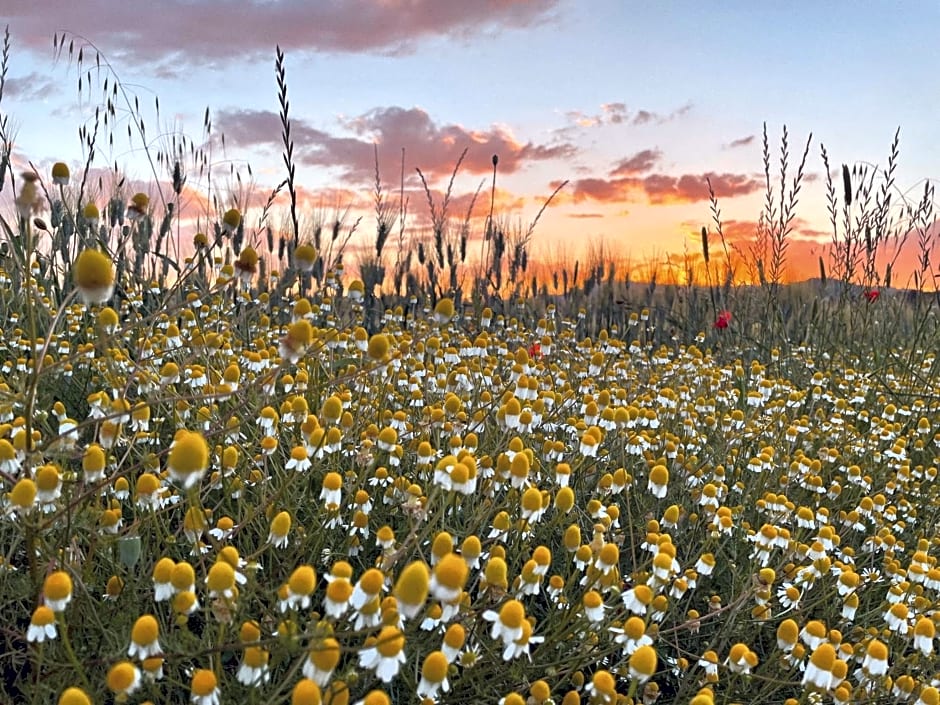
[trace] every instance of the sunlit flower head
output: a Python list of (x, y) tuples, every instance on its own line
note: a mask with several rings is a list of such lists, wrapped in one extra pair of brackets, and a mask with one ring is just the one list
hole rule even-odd
[(290, 705), (321, 705), (322, 699), (322, 694), (320, 686), (313, 680), (305, 677), (296, 683), (292, 691)]
[(109, 669), (106, 680), (108, 688), (116, 697), (116, 699), (128, 696), (139, 688), (141, 681), (141, 671), (137, 666), (128, 661), (122, 661), (115, 664)]
[(69, 687), (63, 691), (58, 700), (58, 705), (92, 705), (92, 701), (83, 689), (76, 687)]
[(51, 573), (46, 577), (43, 586), (43, 593), (45, 605), (54, 612), (60, 612), (64, 610), (72, 598), (73, 587), (72, 580), (67, 572), (59, 570)]
[(415, 561), (406, 566), (404, 570), (400, 573), (394, 587), (394, 594), (397, 599), (399, 611), (404, 618), (409, 619), (417, 615), (424, 606), (430, 590), (430, 573), (426, 564), (420, 561)]
[(75, 285), (84, 302), (88, 304), (97, 304), (104, 303), (111, 298), (114, 288), (114, 275), (112, 261), (107, 255), (97, 250), (86, 249), (79, 254), (74, 263), (72, 270), (72, 277)]
[(838, 683), (833, 672), (837, 658), (836, 649), (827, 642), (818, 645), (813, 651), (803, 676), (802, 682), (804, 686), (809, 685), (824, 691), (828, 691)]
[(196, 669), (192, 672), (190, 687), (190, 700), (193, 705), (219, 705), (221, 697), (221, 692), (218, 686), (218, 681), (214, 671), (207, 669)]
[(373, 670), (378, 678), (387, 684), (397, 675), (402, 664), (406, 663), (405, 646), (405, 636), (397, 626), (384, 626), (376, 637), (373, 637), (359, 653), (359, 661), (360, 667)]
[(171, 478), (184, 489), (192, 488), (199, 482), (209, 465), (209, 447), (202, 433), (181, 429), (177, 433), (171, 446), (167, 464), (167, 469)]
[(238, 229), (242, 222), (242, 216), (240, 212), (237, 208), (231, 208), (224, 213), (222, 217), (221, 227), (223, 232), (229, 234)]
[(267, 541), (276, 548), (282, 549), (287, 548), (289, 541), (289, 537), (292, 524), (292, 519), (290, 513), (286, 511), (281, 511), (275, 515), (271, 521)]
[(303, 664), (302, 669), (304, 676), (312, 680), (322, 688), (326, 686), (339, 663), (341, 655), (340, 646), (337, 640), (332, 637), (326, 637), (314, 641)]
[(161, 654), (161, 648), (159, 642), (159, 624), (154, 616), (149, 614), (138, 617), (131, 631), (131, 641), (128, 651), (128, 656), (132, 658), (136, 657), (141, 661)]
[(506, 602), (498, 611), (488, 610), (484, 612), (483, 617), (486, 621), (492, 622), (490, 633), (492, 639), (501, 639), (507, 647), (523, 635), (523, 629), (522, 624), (526, 616), (523, 604), (517, 600), (513, 599)]
[(70, 177), (70, 171), (68, 165), (63, 162), (57, 162), (52, 165), (51, 174), (53, 183), (60, 186), (64, 186), (68, 184)]
[(448, 692), (450, 687), (447, 676), (450, 662), (445, 654), (441, 651), (432, 651), (425, 657), (421, 671), (421, 678), (416, 691), (419, 697), (435, 698), (438, 692)]
[(51, 608), (45, 605), (39, 605), (33, 612), (27, 632), (27, 641), (37, 643), (41, 643), (47, 640), (51, 640), (57, 638), (57, 629), (56, 625), (55, 614)]

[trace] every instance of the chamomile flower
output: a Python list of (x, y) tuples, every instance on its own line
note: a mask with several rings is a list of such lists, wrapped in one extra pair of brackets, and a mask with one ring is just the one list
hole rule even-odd
[(322, 688), (326, 686), (340, 660), (341, 653), (338, 641), (332, 637), (323, 637), (313, 642), (302, 667), (303, 675), (316, 683)]
[(289, 544), (289, 537), (292, 523), (292, 519), (290, 513), (286, 511), (280, 511), (271, 521), (267, 542), (276, 548), (281, 549), (287, 548)]
[(270, 679), (269, 664), (270, 653), (258, 645), (245, 646), (240, 665), (236, 674), (236, 679), (245, 686), (257, 686), (266, 682)]
[(533, 644), (544, 642), (544, 637), (540, 636), (533, 636), (533, 631), (534, 627), (532, 618), (528, 618), (521, 621), (522, 634), (510, 644), (506, 644), (503, 653), (502, 657), (504, 661), (509, 661), (524, 655), (531, 660), (531, 655), (528, 648)]
[(836, 685), (837, 681), (833, 671), (837, 658), (836, 648), (826, 641), (818, 645), (813, 651), (801, 681), (804, 686), (808, 685), (827, 692)]
[(350, 601), (352, 606), (355, 610), (359, 610), (367, 603), (381, 595), (385, 587), (385, 577), (383, 573), (376, 568), (370, 568), (364, 572), (354, 586)]
[(173, 593), (187, 592), (191, 592), (195, 591), (195, 571), (190, 563), (183, 561), (174, 565), (170, 574), (170, 581)]
[(131, 632), (131, 641), (128, 651), (128, 656), (132, 658), (136, 657), (141, 661), (160, 654), (161, 650), (159, 642), (159, 624), (153, 615), (148, 614), (140, 617), (136, 620)]
[(639, 646), (630, 657), (628, 663), (629, 676), (640, 683), (644, 683), (656, 673), (658, 659), (656, 651), (652, 646), (648, 645)]
[(19, 479), (7, 496), (8, 503), (7, 509), (10, 514), (26, 514), (35, 506), (38, 492), (36, 483), (29, 477)]
[(75, 260), (72, 270), (72, 278), (79, 293), (86, 304), (98, 304), (107, 302), (112, 296), (114, 288), (114, 273), (111, 259), (105, 254), (97, 250), (86, 249), (82, 251)]
[(582, 598), (582, 610), (584, 615), (592, 625), (597, 626), (601, 624), (604, 617), (605, 607), (603, 599), (600, 593), (593, 589), (586, 591)]
[(285, 469), (293, 470), (299, 473), (304, 473), (312, 466), (312, 462), (310, 458), (308, 448), (304, 445), (293, 446), (290, 457), (285, 465)]
[(324, 477), (320, 497), (327, 509), (333, 511), (338, 510), (342, 503), (342, 476), (336, 472), (328, 472)]
[(196, 669), (192, 672), (190, 687), (190, 700), (193, 705), (219, 705), (221, 697), (221, 692), (218, 686), (218, 681), (213, 671), (208, 669)]
[(434, 598), (442, 602), (453, 602), (459, 598), (466, 582), (469, 572), (466, 562), (461, 556), (453, 552), (449, 552), (439, 559), (434, 567), (431, 578), (429, 588)]
[[(326, 577), (328, 582), (323, 602), (326, 614), (334, 619), (338, 619), (344, 615), (350, 607), (354, 589), (345, 572), (339, 572), (334, 564), (332, 575)], [(345, 566), (349, 566), (344, 561), (340, 561)]]
[(458, 623), (454, 623), (449, 626), (444, 635), (441, 647), (441, 651), (446, 657), (449, 663), (454, 663), (460, 653), (466, 642), (466, 632), (464, 627)]
[(641, 646), (648, 645), (652, 645), (653, 640), (650, 636), (646, 634), (646, 626), (644, 620), (636, 616), (631, 616), (623, 623), (622, 627), (611, 627), (610, 631), (616, 635), (614, 641), (623, 646), (623, 652), (624, 656), (629, 656)]
[(622, 597), (625, 607), (632, 613), (642, 617), (646, 615), (654, 596), (652, 591), (647, 585), (638, 585), (631, 589), (626, 590), (622, 593)]
[(292, 691), (290, 705), (321, 705), (322, 699), (322, 693), (319, 685), (311, 679), (305, 677), (296, 683)]
[(43, 593), (45, 605), (54, 612), (62, 612), (71, 600), (73, 588), (72, 580), (67, 572), (59, 570), (48, 575), (45, 579), (43, 586)]
[(141, 671), (137, 666), (128, 661), (122, 661), (113, 665), (109, 670), (106, 678), (107, 686), (116, 697), (116, 701), (120, 702), (120, 699), (125, 698), (130, 695), (139, 688), (141, 681)]
[(92, 701), (85, 692), (85, 691), (77, 687), (68, 687), (61, 694), (58, 701), (58, 705), (92, 705)]
[(167, 557), (163, 557), (155, 563), (152, 573), (152, 579), (155, 593), (154, 598), (155, 602), (159, 602), (167, 600), (171, 598), (175, 591), (172, 582), (172, 576), (175, 565), (174, 561)]
[(228, 562), (219, 558), (210, 568), (205, 580), (206, 585), (208, 592), (209, 598), (220, 598), (228, 600), (233, 599), (237, 591), (236, 584), (236, 572), (233, 566)]
[(397, 600), (400, 613), (406, 620), (415, 617), (425, 605), (430, 589), (430, 575), (427, 565), (419, 560), (409, 564), (400, 574), (395, 584), (393, 592)]
[(657, 464), (650, 471), (648, 482), (648, 491), (656, 498), (661, 499), (665, 497), (668, 489), (669, 477), (669, 472), (665, 465)]
[(181, 429), (177, 433), (171, 446), (167, 464), (167, 469), (170, 477), (184, 489), (192, 488), (200, 482), (209, 465), (209, 449), (205, 439), (200, 432), (193, 432)]
[(405, 638), (401, 630), (395, 626), (384, 626), (378, 636), (368, 640), (366, 646), (359, 652), (359, 663), (361, 668), (373, 670), (378, 678), (386, 683), (391, 682), (398, 673), (400, 668), (406, 661), (406, 655), (404, 650)]
[(525, 619), (525, 609), (521, 602), (515, 599), (506, 601), (498, 612), (491, 610), (484, 611), (483, 619), (493, 623), (490, 632), (491, 638), (502, 640), (504, 646), (509, 646), (523, 635), (522, 623)]
[(934, 650), (934, 639), (936, 635), (936, 628), (934, 622), (930, 617), (922, 616), (917, 621), (914, 626), (913, 632), (914, 636), (914, 647), (920, 651), (925, 656), (929, 656)]
[(445, 654), (441, 651), (432, 651), (425, 657), (421, 671), (421, 679), (416, 690), (418, 697), (429, 698), (436, 698), (438, 691), (448, 693), (450, 686), (447, 676), (450, 662)]
[(47, 640), (51, 640), (57, 638), (57, 627), (55, 618), (55, 614), (51, 608), (45, 605), (39, 605), (33, 612), (27, 632), (27, 642), (41, 643)]
[(888, 667), (888, 647), (884, 643), (877, 639), (873, 639), (867, 646), (864, 657), (862, 661), (861, 668), (864, 675), (870, 678), (882, 676), (887, 673)]

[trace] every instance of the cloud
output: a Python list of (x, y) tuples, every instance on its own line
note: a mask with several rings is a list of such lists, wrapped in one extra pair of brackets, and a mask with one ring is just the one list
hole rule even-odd
[(692, 103), (687, 103), (668, 113), (660, 113), (652, 110), (642, 109), (630, 110), (626, 104), (622, 102), (601, 103), (599, 112), (593, 113), (587, 113), (578, 109), (566, 111), (564, 115), (568, 122), (575, 127), (586, 128), (611, 125), (630, 124), (637, 126), (649, 124), (662, 124), (683, 117), (689, 113), (693, 107)]
[(724, 173), (720, 174), (709, 173), (697, 175), (684, 175), (677, 177), (653, 175), (644, 179), (644, 189), (651, 203), (657, 204), (671, 202), (691, 202), (707, 200), (709, 196), (708, 185), (705, 179), (709, 180), (717, 198), (730, 198), (750, 194), (764, 187), (762, 181), (749, 175)]
[(657, 205), (677, 203), (689, 203), (708, 200), (709, 194), (706, 178), (710, 180), (717, 198), (730, 198), (750, 194), (763, 188), (762, 180), (749, 175), (725, 173), (686, 174), (678, 176), (654, 173), (643, 176), (624, 176), (607, 179), (601, 178), (587, 178), (574, 180), (568, 188), (572, 200), (577, 203), (587, 200), (606, 202), (635, 201), (644, 197), (650, 204)]
[(645, 149), (621, 160), (616, 165), (610, 172), (610, 176), (630, 176), (646, 172), (653, 168), (663, 155), (660, 149)]
[(36, 50), (49, 51), (51, 27), (67, 27), (75, 36), (100, 37), (100, 49), (111, 59), (122, 57), (151, 62), (171, 59), (189, 63), (239, 58), (258, 52), (270, 53), (276, 40), (285, 49), (340, 52), (408, 53), (423, 41), (438, 37), (471, 41), (508, 29), (524, 29), (555, 20), (561, 0), (546, 0), (536, 3), (525, 0), (481, 0), (477, 2), (441, 2), (437, 0), (346, 0), (342, 2), (309, 2), (305, 0), (248, 0), (234, 4), (229, 0), (163, 0), (157, 13), (148, 0), (128, 0), (118, 3), (108, 0), (57, 4), (53, 25), (44, 7), (30, 0), (6, 0), (4, 11), (15, 30), (17, 40)]
[(609, 124), (619, 124), (627, 120), (628, 116), (628, 112), (625, 103), (619, 102), (605, 103), (601, 104), (602, 115)]
[[(541, 144), (518, 141), (506, 127), (492, 126), (486, 129), (471, 129), (455, 124), (438, 124), (423, 109), (394, 107), (375, 108), (359, 116), (341, 121), (340, 126), (348, 135), (336, 135), (313, 127), (303, 120), (292, 119), (291, 126), (297, 162), (306, 165), (338, 169), (344, 180), (359, 184), (374, 180), (375, 164), (374, 145), (378, 144), (380, 167), (399, 164), (401, 148), (405, 148), (406, 174), (413, 175), (417, 166), (431, 179), (450, 176), (462, 151), (469, 149), (459, 172), (487, 176), (493, 171), (492, 158), (494, 154), (499, 156), (498, 174), (516, 173), (528, 163), (574, 156), (576, 148), (568, 143)], [(281, 151), (280, 121), (276, 112), (245, 109), (220, 111), (215, 118), (216, 125), (225, 133), (227, 143), (242, 147), (259, 147)]]
[(726, 149), (732, 149), (744, 147), (749, 146), (755, 142), (756, 135), (752, 134), (739, 138), (735, 139), (730, 142), (726, 145)]
[(53, 81), (46, 75), (35, 72), (22, 76), (12, 76), (7, 78), (4, 84), (4, 98), (25, 101), (38, 100), (53, 96), (58, 89), (58, 84)]

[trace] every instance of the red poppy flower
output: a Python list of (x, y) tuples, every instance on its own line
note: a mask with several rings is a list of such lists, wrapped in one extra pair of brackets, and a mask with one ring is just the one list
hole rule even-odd
[(536, 359), (540, 359), (542, 355), (540, 342), (535, 342), (529, 346), (528, 350), (528, 354), (530, 358)]
[(867, 290), (862, 294), (869, 303), (873, 303), (878, 299), (880, 295), (880, 291), (872, 289), (873, 290)]
[(722, 310), (718, 315), (715, 321), (714, 325), (716, 329), (722, 330), (727, 328), (731, 322), (732, 316), (731, 312), (727, 310)]

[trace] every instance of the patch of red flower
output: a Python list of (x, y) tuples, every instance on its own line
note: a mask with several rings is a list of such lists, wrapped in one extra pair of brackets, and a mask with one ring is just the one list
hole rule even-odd
[(872, 289), (873, 290), (866, 290), (863, 294), (864, 298), (870, 303), (874, 302), (878, 299), (880, 295), (880, 291)]
[(717, 329), (722, 330), (727, 328), (732, 320), (732, 316), (731, 312), (727, 310), (722, 310), (718, 315), (713, 326)]
[(535, 342), (528, 347), (528, 354), (530, 358), (535, 359), (539, 359), (542, 357), (541, 346), (539, 342)]

